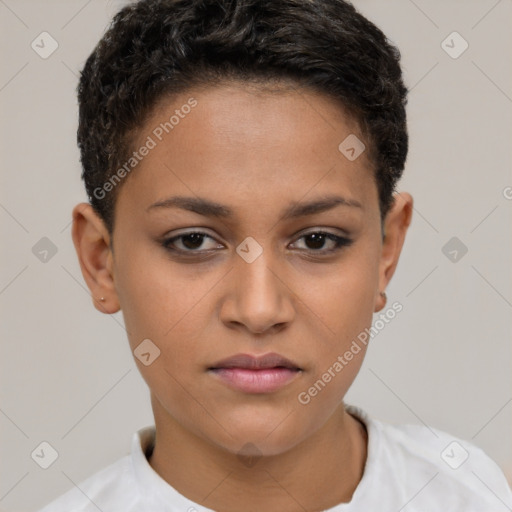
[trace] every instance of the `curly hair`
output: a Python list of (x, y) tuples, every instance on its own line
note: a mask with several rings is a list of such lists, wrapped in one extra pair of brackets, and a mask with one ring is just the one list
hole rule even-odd
[(112, 234), (114, 225), (114, 208), (119, 186), (106, 195), (96, 193), (133, 151), (133, 142), (158, 101), (197, 86), (207, 86), (231, 80), (264, 84), (286, 81), (324, 94), (338, 102), (353, 116), (365, 138), (379, 195), (380, 212), (382, 220), (392, 204), (395, 187), (403, 172), (408, 149), (406, 118), (407, 89), (403, 83), (399, 51), (373, 23), (357, 12), (353, 5), (343, 0), (140, 0), (121, 9), (114, 17), (108, 29), (86, 61), (78, 83), (79, 122), (77, 137), (82, 166), (82, 175), (90, 203)]

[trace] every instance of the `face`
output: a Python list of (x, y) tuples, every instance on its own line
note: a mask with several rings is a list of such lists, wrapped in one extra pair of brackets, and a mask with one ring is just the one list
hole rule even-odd
[[(82, 216), (82, 231), (77, 220), (73, 235), (80, 254), (86, 226), (95, 226), (106, 246), (85, 275), (94, 296), (106, 296), (105, 312), (122, 309), (132, 351), (150, 352), (148, 366), (134, 358), (151, 391), (157, 421), (174, 422), (203, 439), (234, 453), (250, 441), (265, 455), (286, 451), (319, 430), (335, 412), (363, 363), (365, 345), (337, 372), (335, 362), (348, 351), (360, 333), (371, 325), (372, 314), (385, 306), (379, 292), (385, 289), (395, 267), (410, 217), (411, 198), (406, 194), (386, 219), (386, 239), (383, 244), (377, 187), (365, 151), (355, 160), (348, 159), (337, 147), (351, 134), (365, 141), (358, 128), (341, 107), (322, 95), (290, 89), (275, 93), (233, 84), (191, 91), (167, 101), (162, 100), (142, 130), (135, 148), (150, 147), (120, 188), (116, 206), (112, 253), (108, 248), (108, 233), (91, 211)], [(274, 353), (268, 361), (273, 370), (235, 370), (222, 360), (243, 354), (255, 358)], [(282, 364), (272, 357), (286, 358), (291, 368), (275, 369)], [(324, 383), (316, 393), (307, 392), (320, 378)], [(88, 256), (81, 255), (83, 270)]]

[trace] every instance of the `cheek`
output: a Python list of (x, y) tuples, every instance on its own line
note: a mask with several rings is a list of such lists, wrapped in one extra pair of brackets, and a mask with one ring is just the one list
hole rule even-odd
[(366, 345), (359, 343), (344, 347), (338, 352), (323, 366), (316, 372), (312, 372), (308, 379), (304, 383), (296, 398), (300, 407), (307, 408), (310, 414), (314, 411), (313, 417), (315, 422), (323, 416), (327, 417), (343, 398), (355, 379), (362, 365), (366, 351)]
[(325, 333), (333, 343), (329, 344), (341, 348), (355, 336), (371, 324), (373, 314), (375, 291), (378, 284), (378, 262), (375, 249), (370, 247), (355, 251), (328, 270), (324, 270), (322, 275), (313, 276), (305, 272), (301, 274), (298, 288), (301, 299), (318, 317)]
[[(116, 262), (116, 288), (132, 348), (146, 338), (152, 339), (159, 345), (169, 338), (184, 337), (188, 329), (190, 337), (194, 338), (194, 329), (199, 327), (196, 311), (212, 286), (213, 275), (208, 278), (208, 274), (201, 276), (194, 270), (194, 265), (178, 265), (167, 258), (158, 247), (132, 248), (123, 253), (127, 255)], [(194, 316), (194, 321), (189, 320)]]
[[(195, 417), (202, 412), (195, 408), (190, 392), (190, 379), (195, 373), (194, 368), (199, 368), (198, 355), (200, 348), (201, 335), (205, 333), (205, 324), (208, 320), (207, 295), (214, 283), (213, 276), (205, 276), (201, 279), (194, 278), (192, 265), (182, 270), (163, 256), (148, 255), (147, 251), (137, 254), (137, 250), (132, 250), (128, 257), (118, 262), (117, 268), (119, 277), (116, 286), (131, 348), (134, 352), (134, 359), (143, 378), (161, 403), (170, 404), (174, 416), (186, 422), (187, 416)], [(142, 359), (137, 358), (137, 353), (141, 353), (142, 342), (149, 338), (156, 348), (149, 344), (149, 352), (154, 351), (159, 355), (147, 366)]]
[(371, 326), (373, 314), (373, 301), (376, 283), (376, 270), (359, 260), (359, 264), (343, 270), (324, 282), (324, 286), (315, 288), (314, 294), (309, 294), (311, 308), (320, 312), (322, 330), (316, 335), (316, 339), (312, 340), (312, 354), (310, 371), (306, 375), (296, 399), (299, 408), (303, 409), (303, 418), (310, 423), (311, 428), (326, 421), (331, 413), (340, 403), (355, 379), (363, 363), (367, 348), (368, 336), (365, 331)]
[[(305, 305), (316, 314), (311, 316), (320, 319), (316, 323), (318, 330), (313, 328), (313, 337), (314, 355), (310, 372), (301, 389), (306, 395), (302, 402), (299, 397), (298, 402), (305, 406), (315, 408), (315, 404), (339, 403), (355, 378), (363, 362), (367, 347), (367, 329), (371, 326), (373, 315), (375, 291), (378, 284), (378, 262), (376, 258), (377, 248), (367, 247), (352, 253), (331, 271), (321, 278), (312, 279), (303, 276), (301, 283)], [(316, 414), (324, 414), (320, 406)]]

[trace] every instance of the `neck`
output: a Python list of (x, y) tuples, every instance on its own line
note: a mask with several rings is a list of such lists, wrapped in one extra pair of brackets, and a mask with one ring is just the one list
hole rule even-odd
[(184, 428), (161, 409), (160, 404), (153, 402), (157, 435), (154, 448), (149, 460), (150, 465), (165, 480), (185, 497), (205, 507), (221, 512), (231, 512), (246, 510), (249, 502), (253, 510), (278, 510), (282, 512), (295, 512), (307, 510), (324, 510), (350, 500), (362, 477), (367, 454), (366, 430), (362, 423), (347, 413), (342, 402), (331, 418), (320, 429), (307, 439), (286, 452), (278, 455), (249, 458), (242, 458), (197, 436)]

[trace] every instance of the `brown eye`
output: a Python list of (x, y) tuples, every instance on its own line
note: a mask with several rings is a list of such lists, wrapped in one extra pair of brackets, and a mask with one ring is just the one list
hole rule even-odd
[(192, 233), (187, 235), (181, 236), (182, 245), (188, 249), (199, 249), (203, 242), (205, 237), (201, 234), (197, 233)]
[(322, 249), (324, 246), (327, 239), (327, 235), (323, 233), (312, 233), (304, 237), (306, 245), (309, 249)]
[(331, 253), (351, 244), (353, 241), (347, 238), (339, 236), (332, 233), (318, 231), (308, 233), (299, 238), (298, 240), (304, 240), (305, 249), (306, 251), (320, 254), (325, 253)]
[(218, 243), (213, 244), (210, 242), (209, 246), (204, 242), (207, 240), (215, 241), (212, 237), (205, 233), (199, 232), (191, 232), (187, 233), (184, 233), (168, 239), (163, 242), (163, 246), (170, 251), (185, 253), (199, 253), (220, 247)]

